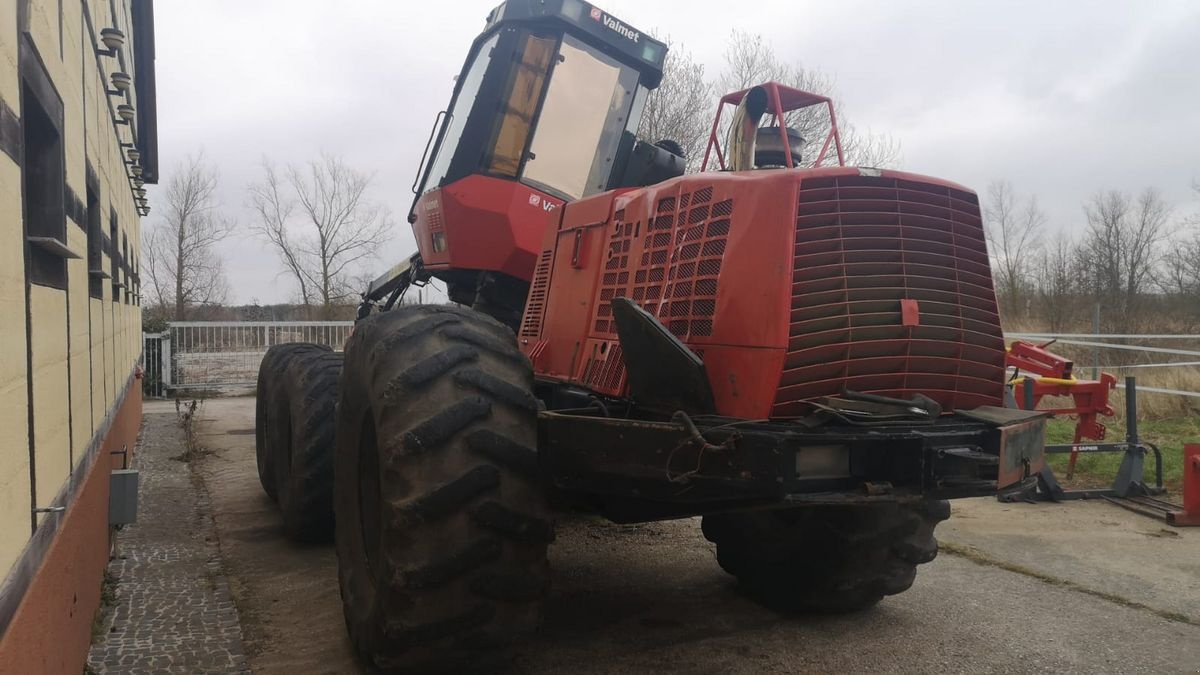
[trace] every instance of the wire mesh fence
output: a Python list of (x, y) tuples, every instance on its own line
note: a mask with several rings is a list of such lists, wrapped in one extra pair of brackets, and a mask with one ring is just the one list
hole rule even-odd
[(296, 342), (307, 342), (325, 345), (340, 351), (354, 328), (351, 321), (327, 322), (280, 321), (276, 322), (173, 322), (163, 334), (146, 336), (147, 375), (153, 372), (159, 384), (155, 390), (160, 395), (182, 390), (226, 391), (254, 387), (261, 358), (272, 345)]

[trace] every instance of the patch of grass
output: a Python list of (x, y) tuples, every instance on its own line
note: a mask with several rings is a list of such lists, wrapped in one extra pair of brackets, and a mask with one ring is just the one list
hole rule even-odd
[(181, 427), (184, 431), (185, 439), (185, 448), (183, 453), (171, 458), (177, 461), (189, 462), (212, 453), (200, 444), (195, 425), (198, 411), (204, 403), (204, 399), (198, 398), (185, 402), (177, 398), (175, 404)]
[[(1200, 418), (1189, 417), (1139, 420), (1139, 435), (1143, 441), (1157, 445), (1162, 452), (1164, 485), (1173, 492), (1181, 490), (1183, 471), (1183, 446), (1188, 443), (1200, 443)], [(1049, 456), (1049, 462), (1059, 480), (1069, 487), (1102, 487), (1110, 485), (1115, 477), (1123, 457), (1123, 453), (1081, 453), (1076, 464), (1075, 478), (1071, 481), (1065, 481), (1069, 455), (1059, 454)], [(1047, 428), (1047, 444), (1068, 444), (1073, 441), (1075, 421), (1067, 418), (1057, 418), (1049, 421)], [(1124, 419), (1102, 420), (1108, 428), (1106, 442), (1123, 442), (1126, 431)], [(1145, 463), (1144, 480), (1150, 485), (1154, 480), (1154, 463), (1152, 455), (1147, 455)]]
[(118, 579), (107, 567), (104, 572), (101, 587), (100, 603), (94, 615), (91, 630), (91, 638), (94, 643), (104, 632), (109, 612), (117, 602), (116, 589)]

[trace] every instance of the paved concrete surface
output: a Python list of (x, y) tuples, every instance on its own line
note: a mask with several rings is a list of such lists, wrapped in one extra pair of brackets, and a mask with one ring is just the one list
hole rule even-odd
[[(720, 571), (695, 519), (635, 526), (616, 526), (585, 518), (564, 521), (550, 555), (555, 574), (544, 630), (521, 651), (513, 672), (546, 673), (686, 672), (691, 673), (871, 672), (1200, 672), (1200, 574), (1200, 530), (1170, 530), (1148, 519), (1104, 504), (1007, 505), (988, 500), (957, 501), (954, 516), (938, 530), (951, 552), (922, 568), (913, 589), (859, 615), (784, 617), (742, 598), (731, 578)], [(330, 548), (292, 546), (282, 539), (274, 507), (259, 488), (253, 459), (253, 399), (210, 400), (202, 411), (202, 441), (214, 451), (199, 465), (211, 493), (222, 557), (243, 622), (249, 662), (256, 673), (353, 672), (355, 666), (346, 641), (336, 583), (336, 560)]]
[(989, 498), (954, 501), (953, 517), (938, 528), (938, 536), (957, 552), (977, 560), (996, 562), (1028, 574), (1067, 583), (1082, 590), (1179, 618), (1200, 626), (1200, 528), (1173, 528), (1160, 521), (1130, 512), (1101, 500), (1060, 504), (1000, 504)]
[(141, 480), (138, 521), (118, 534), (117, 557), (110, 562), (109, 571), (117, 580), (115, 591), (116, 600), (101, 634), (90, 650), (88, 665), (95, 672), (137, 675), (155, 673), (225, 673), (250, 672), (244, 655), (239, 619), (218, 553), (208, 494), (188, 463), (177, 459), (184, 449), (183, 433), (172, 405), (148, 403), (145, 409), (144, 424), (135, 457)]

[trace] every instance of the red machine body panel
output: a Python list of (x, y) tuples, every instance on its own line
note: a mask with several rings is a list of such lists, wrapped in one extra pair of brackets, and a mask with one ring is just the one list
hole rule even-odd
[(754, 419), (800, 416), (808, 412), (807, 400), (851, 390), (908, 398), (921, 392), (949, 409), (1002, 404), (1005, 355), (977, 200), (970, 190), (942, 181), (905, 173), (838, 167), (817, 169), (704, 172), (621, 193), (607, 193), (567, 205), (544, 243), (519, 337), (539, 376), (573, 383), (609, 396), (626, 394), (624, 363), (611, 310), (611, 299), (624, 296), (636, 301), (704, 359), (719, 414)]
[[(481, 175), (471, 175), (444, 187), (430, 191), (421, 196), (414, 210), (413, 232), (425, 267), (430, 270), (459, 269), (497, 271), (527, 281), (531, 279), (546, 230), (557, 220), (564, 202), (518, 182)], [(462, 228), (446, 227), (446, 223), (462, 223)]]

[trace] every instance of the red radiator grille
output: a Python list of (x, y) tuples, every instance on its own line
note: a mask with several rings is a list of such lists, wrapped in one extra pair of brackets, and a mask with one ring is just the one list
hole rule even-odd
[(535, 338), (540, 335), (542, 323), (544, 316), (552, 258), (553, 249), (547, 249), (542, 252), (537, 265), (531, 285), (521, 329), (521, 337)]
[(587, 386), (600, 391), (611, 392), (621, 392), (625, 387), (626, 375), (622, 351), (619, 342), (611, 341), (605, 341), (598, 344), (603, 351), (596, 350), (588, 360), (586, 364), (582, 379)]
[(612, 311), (611, 300), (615, 297), (627, 297), (628, 273), (631, 245), (641, 229), (641, 222), (631, 223), (625, 221), (625, 213), (623, 209), (614, 213), (614, 224), (612, 228), (602, 275), (600, 296), (594, 328), (597, 333), (615, 333), (616, 329), (612, 319)]
[(615, 297), (629, 297), (654, 315), (676, 335), (682, 339), (712, 336), (719, 273), (730, 226), (733, 204), (731, 198), (713, 203), (713, 187), (705, 187), (689, 193), (659, 198), (653, 215), (645, 222), (623, 223), (623, 211), (616, 214), (608, 245), (607, 260), (602, 276), (594, 328), (597, 333), (616, 334), (611, 315), (611, 300)]
[(691, 208), (685, 209), (687, 195), (682, 199), (677, 219), (671, 268), (664, 294), (655, 314), (674, 334), (682, 339), (712, 336), (718, 280), (730, 226), (732, 200), (728, 199), (709, 205), (712, 193), (711, 187), (695, 192)]
[[(906, 398), (921, 392), (949, 409), (1002, 404), (1004, 347), (976, 196), (943, 186), (882, 177), (842, 176), (804, 180), (799, 197), (788, 350), (773, 415), (794, 416), (808, 412), (802, 402), (846, 389)], [(919, 325), (904, 325), (901, 300), (916, 301)]]

